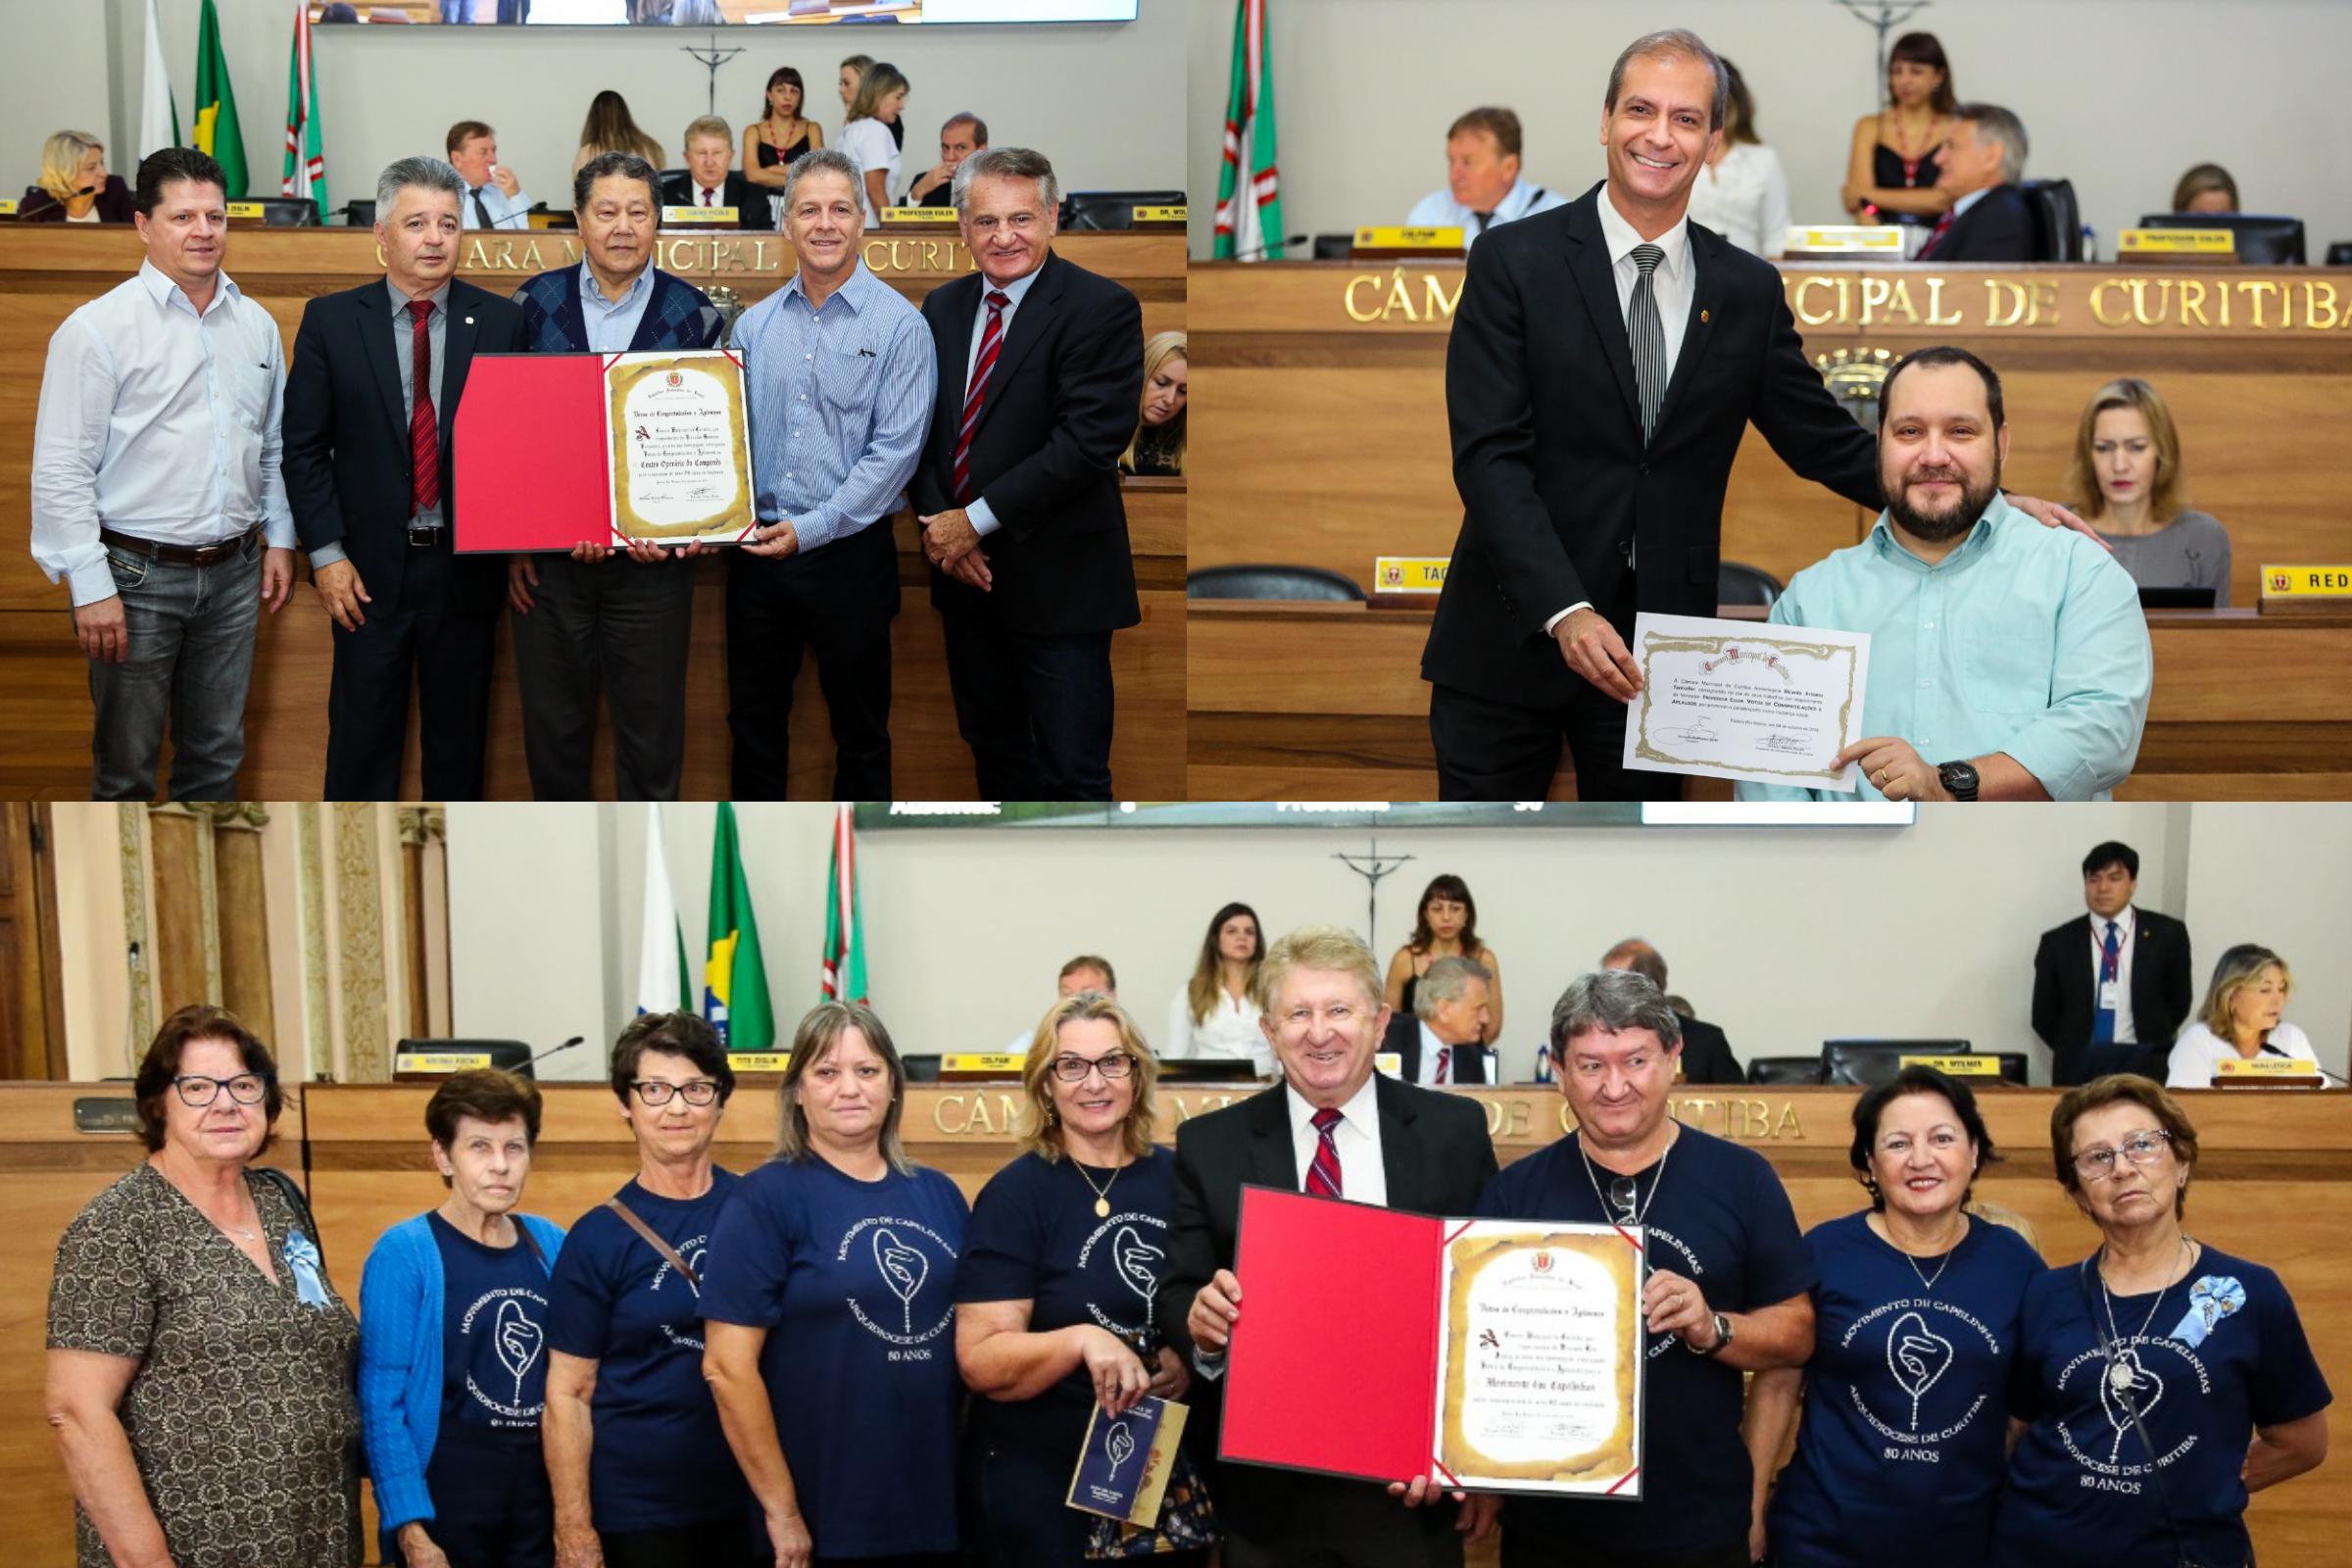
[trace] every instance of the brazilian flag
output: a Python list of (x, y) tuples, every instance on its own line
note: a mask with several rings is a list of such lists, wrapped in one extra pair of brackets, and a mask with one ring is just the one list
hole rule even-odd
[(716, 808), (708, 927), (704, 1013), (730, 1052), (768, 1052), (775, 1047), (775, 1026), (750, 891), (741, 857), (734, 807), (722, 801)]
[(197, 59), (193, 146), (215, 158), (224, 172), (226, 198), (233, 200), (247, 196), (248, 172), (242, 133), (213, 0), (202, 0)]

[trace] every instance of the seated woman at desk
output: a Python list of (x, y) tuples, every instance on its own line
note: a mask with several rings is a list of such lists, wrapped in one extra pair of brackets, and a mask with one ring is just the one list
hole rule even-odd
[(1129, 474), (1151, 476), (1181, 476), (1184, 470), (1189, 372), (1186, 333), (1166, 330), (1148, 339), (1144, 352), (1145, 378), (1141, 401), (1139, 426), (1119, 465)]
[(2241, 211), (2239, 194), (2234, 179), (2226, 169), (2216, 164), (2207, 163), (2194, 166), (2183, 173), (2177, 185), (2172, 206), (2174, 213), (2233, 213)]
[(1933, 32), (1911, 32), (1896, 40), (1887, 59), (1887, 107), (1855, 122), (1847, 174), (1841, 193), (1843, 208), (1859, 221), (1930, 226), (1951, 206), (1951, 198), (1936, 188), (1939, 152), (1950, 131), (1957, 103), (1944, 51)]
[(2284, 1003), (2291, 990), (2291, 974), (2283, 958), (2267, 948), (2245, 943), (2227, 950), (2218, 962), (2198, 1016), (2181, 1030), (2173, 1046), (2166, 1082), (2169, 1088), (2209, 1088), (2221, 1061), (2268, 1056), (2316, 1062), (2316, 1053), (2300, 1028), (2280, 1020)]
[(2114, 557), (2141, 587), (2212, 587), (2217, 608), (2230, 603), (2231, 553), (2228, 531), (2211, 515), (2181, 507), (2180, 444), (2169, 409), (2149, 382), (2129, 376), (2104, 385), (2093, 395), (2082, 417), (2066, 490), (2072, 503), (2113, 549)]
[(42, 171), (37, 184), (27, 189), (19, 209), (20, 221), (132, 222), (134, 218), (134, 197), (121, 176), (106, 170), (104, 144), (86, 132), (64, 129), (47, 138), (43, 146)]

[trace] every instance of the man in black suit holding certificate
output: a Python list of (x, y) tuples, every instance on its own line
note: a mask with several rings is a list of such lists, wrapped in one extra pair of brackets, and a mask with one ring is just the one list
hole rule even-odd
[(991, 799), (1109, 800), (1113, 703), (1111, 633), (1141, 620), (1117, 463), (1138, 425), (1143, 380), (1141, 308), (1131, 292), (1052, 253), (1059, 192), (1050, 162), (1036, 151), (1007, 147), (975, 152), (957, 167), (954, 184), (959, 225), (978, 271), (931, 290), (921, 309), (937, 346), (938, 386), (929, 440), (911, 488), (932, 565), (932, 602), (943, 617), (949, 672), (959, 731), (974, 755), (979, 796)]
[[(1318, 925), (1296, 930), (1272, 945), (1260, 972), (1267, 1003), (1260, 1021), (1280, 1062), (1285, 1082), (1243, 1102), (1179, 1124), (1167, 1271), (1155, 1296), (1155, 1319), (1165, 1342), (1193, 1354), (1196, 1405), (1214, 1406), (1233, 1326), (1243, 1311), (1243, 1286), (1234, 1276), (1242, 1187), (1252, 1183), (1429, 1214), (1466, 1214), (1497, 1167), (1480, 1103), (1401, 1084), (1374, 1071), (1374, 1054), (1389, 1020), (1375, 957), (1350, 932)], [(1226, 1568), (1329, 1565), (1333, 1568), (1457, 1568), (1463, 1535), (1493, 1518), (1490, 1502), (1475, 1498), (1460, 1511), (1403, 1506), (1440, 1498), (1420, 1478), (1385, 1490), (1376, 1483), (1233, 1464), (1220, 1466), (1212, 1490), (1219, 1510)]]
[(462, 244), (462, 178), (440, 159), (416, 156), (391, 164), (378, 180), (375, 236), (388, 266), (386, 278), (311, 301), (305, 308), (288, 375), (282, 468), (300, 542), (310, 555), (315, 586), (334, 624), (323, 797), (334, 800), (398, 800), (412, 682), (419, 699), (423, 800), (478, 799), (482, 793), (492, 649), (506, 573), (503, 555), (457, 556), (452, 546), (452, 431), (473, 354), (526, 350), (524, 317), (514, 301), (454, 278)]

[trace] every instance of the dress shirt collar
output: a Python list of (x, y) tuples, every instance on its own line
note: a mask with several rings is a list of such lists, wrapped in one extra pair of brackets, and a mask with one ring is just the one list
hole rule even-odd
[[(1598, 219), (1612, 268), (1622, 265), (1636, 246), (1645, 242), (1632, 224), (1618, 212), (1605, 184), (1595, 197)], [(1690, 254), (1687, 213), (1651, 243), (1659, 245), (1664, 253), (1659, 269), (1678, 283), (1685, 275)]]
[[(1416, 1018), (1422, 1052), (1423, 1077), (1434, 1070), (1438, 1051), (1453, 1049), (1436, 1035), (1428, 1021)], [(1454, 1065), (1449, 1056), (1449, 1068)]]
[[(387, 276), (385, 284), (392, 311), (396, 317), (406, 314), (412, 297), (406, 294)], [(419, 298), (429, 298), (434, 308), (434, 314), (446, 314), (451, 283), (446, 280), (428, 296), (416, 296)]]
[[(1376, 1068), (1354, 1096), (1340, 1107), (1343, 1123), (1352, 1127), (1361, 1135), (1371, 1136), (1377, 1124), (1377, 1090), (1379, 1074)], [(1311, 1134), (1316, 1107), (1286, 1081), (1285, 1091), (1290, 1122), (1295, 1135)]]
[(655, 269), (650, 260), (632, 280), (618, 301), (608, 300), (587, 262), (584, 258), (580, 265), (579, 282), (584, 306), (610, 313), (624, 311), (636, 304), (650, 289)]
[[(1009, 302), (1007, 310), (1016, 310), (1031, 287), (1044, 270), (1047, 262), (1041, 262), (1040, 266), (1019, 279), (1003, 286), (1003, 291), (1008, 296)], [(988, 280), (984, 274), (980, 274), (982, 286), (981, 300), (984, 306), (987, 294), (999, 286)], [(1051, 261), (1051, 251), (1046, 260)]]
[[(853, 315), (861, 315), (871, 298), (870, 290), (884, 287), (860, 257), (843, 282), (827, 299), (827, 304), (836, 299), (842, 300)], [(808, 296), (801, 272), (797, 270), (783, 289), (787, 296), (797, 295), (806, 302)]]
[[(2129, 947), (2135, 929), (2134, 908), (2128, 905), (2118, 914), (2112, 917), (2117, 925), (2119, 945)], [(2089, 917), (2094, 946), (2103, 947), (2106, 927), (2109, 918), (2090, 912)]]
[[(137, 275), (145, 291), (158, 307), (172, 309), (174, 299), (195, 315), (193, 303), (181, 287), (148, 260), (143, 260)], [(240, 292), (229, 274), (222, 270), (218, 273), (213, 297), (204, 314), (208, 315), (222, 308)]]
[(1952, 217), (1955, 221), (1977, 204), (1995, 187), (1985, 186), (1956, 199), (1952, 208)]
[(1870, 542), (1879, 559), (1920, 571), (1956, 570), (1991, 550), (2000, 531), (2021, 525), (2040, 526), (2009, 506), (2004, 495), (1997, 492), (1963, 543), (1933, 566), (1911, 552), (1894, 533), (1889, 514), (1883, 510), (1870, 534)]

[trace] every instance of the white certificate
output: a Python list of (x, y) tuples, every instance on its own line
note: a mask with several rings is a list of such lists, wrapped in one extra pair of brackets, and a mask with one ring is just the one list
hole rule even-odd
[(1462, 1225), (1444, 1249), (1438, 1419), (1434, 1450), (1453, 1483), (1481, 1488), (1639, 1497), (1643, 1336), (1640, 1300), (1643, 1257), (1640, 1232), (1607, 1225), (1535, 1224), (1481, 1221)]
[(672, 544), (736, 542), (756, 524), (742, 365), (731, 353), (716, 351), (619, 354), (608, 362), (606, 403), (615, 542), (637, 539)]
[(1766, 784), (1852, 792), (1857, 788), (1854, 765), (1833, 766), (1837, 755), (1861, 737), (1870, 641), (1864, 633), (1642, 612), (1637, 616), (1631, 650), (1644, 685), (1629, 707), (1622, 762), (1628, 768), (1673, 772)]

